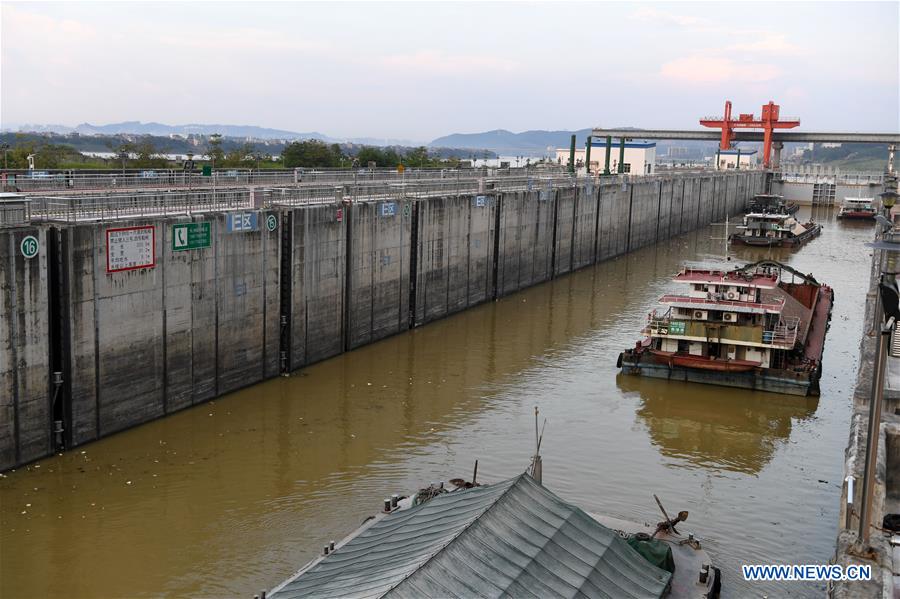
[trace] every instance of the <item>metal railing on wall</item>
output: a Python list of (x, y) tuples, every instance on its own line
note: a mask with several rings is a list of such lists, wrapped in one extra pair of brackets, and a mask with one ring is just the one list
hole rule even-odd
[(347, 182), (305, 182), (297, 185), (207, 188), (191, 190), (140, 190), (87, 194), (29, 196), (32, 221), (61, 221), (65, 222), (100, 221), (157, 216), (191, 215), (195, 213), (255, 209), (313, 204), (372, 201), (400, 198), (421, 198), (535, 191), (547, 192), (556, 189), (581, 187), (584, 193), (592, 194), (599, 186), (616, 185), (626, 186), (637, 181), (661, 181), (693, 175), (682, 173), (675, 175), (647, 175), (577, 176), (566, 173), (515, 174), (509, 175), (473, 177), (456, 172), (450, 177), (445, 170), (423, 178), (400, 180), (370, 180)]
[(5, 170), (3, 185), (6, 190), (27, 193), (47, 191), (72, 192), (87, 192), (105, 190), (228, 187), (247, 185), (265, 186), (308, 183), (360, 183), (366, 181), (387, 181), (400, 182), (461, 177), (466, 178), (490, 176), (523, 176), (545, 172), (560, 173), (564, 168), (557, 166), (538, 167), (481, 167), (456, 169), (446, 168), (441, 169), (407, 168), (401, 171), (396, 168), (329, 169), (325, 168), (268, 169), (264, 170), (244, 169), (218, 169), (205, 176), (202, 172), (170, 169), (157, 169), (113, 171), (37, 170)]

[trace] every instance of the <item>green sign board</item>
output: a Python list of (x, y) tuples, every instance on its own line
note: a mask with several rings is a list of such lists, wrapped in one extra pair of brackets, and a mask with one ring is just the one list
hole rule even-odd
[(29, 235), (23, 239), (20, 245), (21, 252), (26, 259), (30, 259), (36, 256), (39, 251), (39, 242), (37, 238)]
[(202, 168), (202, 176), (208, 177), (212, 175), (212, 169), (211, 165), (203, 165)]
[(174, 224), (172, 228), (172, 250), (177, 251), (201, 249), (211, 247), (210, 222), (184, 223)]
[(679, 335), (683, 335), (685, 332), (685, 323), (678, 321), (671, 321), (669, 324), (669, 334)]

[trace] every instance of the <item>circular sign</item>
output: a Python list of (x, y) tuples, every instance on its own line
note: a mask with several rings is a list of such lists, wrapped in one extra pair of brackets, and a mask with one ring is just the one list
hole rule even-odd
[(267, 228), (270, 232), (275, 230), (278, 224), (276, 216), (270, 214), (266, 219), (266, 224)]
[(37, 238), (33, 236), (26, 236), (22, 241), (20, 245), (21, 252), (25, 258), (30, 259), (36, 256), (39, 251), (39, 242)]

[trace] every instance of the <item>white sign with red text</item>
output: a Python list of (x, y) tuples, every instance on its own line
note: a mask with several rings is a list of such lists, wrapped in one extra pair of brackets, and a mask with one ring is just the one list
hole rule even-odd
[(107, 273), (155, 267), (156, 263), (155, 248), (155, 226), (142, 226), (110, 229), (106, 229), (107, 267)]

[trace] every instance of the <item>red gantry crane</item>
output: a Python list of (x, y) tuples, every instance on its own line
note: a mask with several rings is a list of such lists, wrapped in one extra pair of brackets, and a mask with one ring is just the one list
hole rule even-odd
[(779, 120), (779, 114), (780, 106), (771, 101), (762, 107), (761, 119), (755, 119), (753, 114), (740, 114), (737, 119), (731, 119), (731, 102), (726, 100), (725, 105), (725, 113), (723, 117), (708, 117), (700, 120), (701, 125), (712, 128), (720, 128), (722, 132), (721, 136), (720, 149), (724, 150), (731, 149), (735, 128), (760, 128), (764, 129), (763, 150), (763, 162), (765, 168), (769, 168), (772, 144), (772, 134), (775, 129), (787, 129), (799, 126), (801, 120), (793, 118), (785, 120)]

